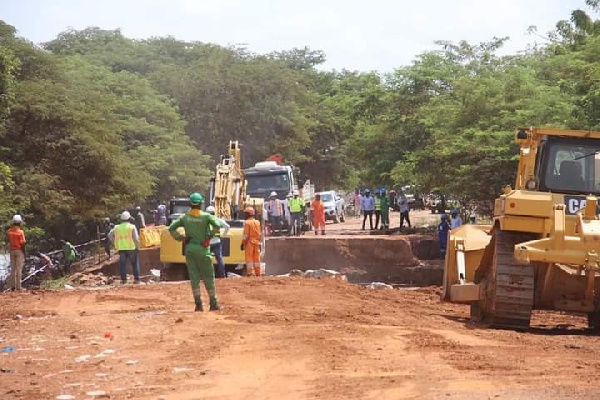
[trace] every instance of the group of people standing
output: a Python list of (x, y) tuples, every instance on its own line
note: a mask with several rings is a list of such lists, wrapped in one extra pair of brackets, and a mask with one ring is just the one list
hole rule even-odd
[[(409, 216), (410, 206), (406, 197), (402, 195), (400, 196), (393, 190), (388, 191), (384, 188), (375, 189), (374, 194), (372, 194), (370, 188), (363, 191), (356, 190), (354, 198), (354, 204), (357, 216), (363, 215), (362, 230), (365, 230), (367, 218), (369, 221), (370, 230), (376, 229), (386, 230), (390, 228), (390, 210), (400, 210), (400, 227), (403, 228), (406, 221), (408, 228), (412, 227)], [(373, 216), (375, 216), (375, 224), (373, 224)]]
[(299, 195), (299, 191), (295, 189), (292, 193), (288, 193), (285, 200), (280, 200), (277, 193), (274, 191), (270, 193), (269, 199), (266, 204), (266, 209), (268, 216), (269, 225), (272, 231), (278, 231), (282, 230), (284, 221), (286, 222), (290, 235), (299, 235), (301, 230), (302, 222), (302, 217), (305, 211), (306, 203)]

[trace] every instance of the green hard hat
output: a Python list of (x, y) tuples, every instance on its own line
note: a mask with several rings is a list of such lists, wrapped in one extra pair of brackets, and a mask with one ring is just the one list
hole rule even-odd
[(192, 193), (189, 198), (191, 204), (196, 205), (204, 203), (204, 198), (200, 193), (194, 192), (196, 193)]

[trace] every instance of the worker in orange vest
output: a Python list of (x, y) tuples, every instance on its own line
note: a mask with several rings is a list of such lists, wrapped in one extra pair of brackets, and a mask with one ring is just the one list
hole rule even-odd
[(247, 276), (261, 276), (260, 255), (262, 234), (260, 221), (255, 218), (255, 211), (253, 207), (248, 207), (244, 210), (247, 218), (244, 222), (243, 239), (241, 249), (245, 251), (246, 273)]
[(322, 235), (325, 235), (325, 211), (324, 204), (321, 200), (320, 194), (316, 194), (314, 199), (311, 204), (312, 211), (313, 217), (313, 224), (316, 236), (320, 227)]
[(277, 197), (277, 193), (274, 191), (269, 194), (271, 195), (267, 204), (267, 208), (269, 220), (271, 227), (272, 232), (281, 230), (281, 219), (283, 215), (283, 206), (281, 202)]

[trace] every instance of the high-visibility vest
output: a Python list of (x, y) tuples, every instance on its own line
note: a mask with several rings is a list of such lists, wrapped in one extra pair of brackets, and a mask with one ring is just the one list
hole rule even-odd
[(135, 242), (133, 237), (133, 233), (135, 226), (129, 222), (125, 222), (118, 225), (114, 228), (114, 244), (116, 249), (120, 251), (123, 250), (135, 250), (136, 248)]
[(375, 210), (380, 211), (381, 209), (381, 198), (377, 197), (374, 199), (375, 209)]
[(304, 201), (300, 198), (293, 198), (288, 201), (290, 212), (295, 213), (301, 212), (304, 205)]
[(270, 200), (269, 203), (269, 211), (272, 215), (277, 216), (281, 216), (282, 214), (281, 202), (278, 198), (274, 200)]

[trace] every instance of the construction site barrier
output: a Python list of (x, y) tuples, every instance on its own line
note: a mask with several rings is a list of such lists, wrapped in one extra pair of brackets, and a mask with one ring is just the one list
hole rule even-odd
[(160, 245), (160, 239), (162, 231), (169, 227), (161, 225), (159, 226), (151, 226), (144, 228), (140, 229), (140, 248), (146, 248)]

